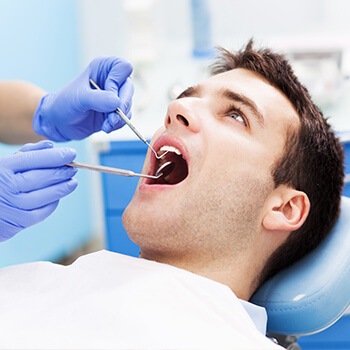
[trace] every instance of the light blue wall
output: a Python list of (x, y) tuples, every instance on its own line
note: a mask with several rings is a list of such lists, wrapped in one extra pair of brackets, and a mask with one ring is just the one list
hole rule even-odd
[(79, 72), (79, 44), (77, 23), (76, 2), (72, 0), (0, 0), (0, 40), (1, 54), (0, 77), (4, 79), (24, 79), (38, 84), (49, 91), (60, 87)]
[[(48, 91), (55, 91), (64, 85), (81, 72), (80, 41), (77, 20), (78, 11), (74, 0), (0, 0), (0, 80), (21, 79), (37, 84)], [(57, 210), (49, 219), (40, 224), (26, 230), (13, 239), (0, 245), (0, 266), (21, 262), (45, 259), (50, 260), (60, 259), (88, 240), (92, 236), (88, 174), (80, 170), (78, 174), (79, 185), (77, 190), (71, 195), (61, 201)], [(86, 146), (85, 142), (73, 142), (64, 144), (77, 149), (78, 159), (83, 162), (87, 156)], [(0, 145), (0, 156), (13, 152), (19, 147)]]

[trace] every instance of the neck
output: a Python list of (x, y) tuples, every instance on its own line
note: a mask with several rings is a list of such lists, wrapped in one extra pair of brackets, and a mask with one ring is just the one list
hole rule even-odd
[(140, 257), (150, 260), (152, 260), (186, 270), (217, 282), (228, 286), (238, 298), (248, 301), (256, 289), (256, 267), (252, 266), (251, 260), (246, 259), (242, 256), (238, 259), (225, 257), (215, 258), (204, 257), (200, 259), (197, 257), (186, 257), (184, 256), (178, 257), (166, 255), (152, 254), (141, 251)]

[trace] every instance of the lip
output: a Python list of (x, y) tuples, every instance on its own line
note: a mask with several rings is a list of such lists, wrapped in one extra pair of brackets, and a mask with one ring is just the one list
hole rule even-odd
[[(173, 135), (167, 134), (163, 134), (158, 137), (153, 144), (152, 147), (158, 152), (161, 147), (165, 145), (169, 146), (173, 146), (181, 152), (182, 156), (186, 161), (188, 166), (188, 173), (190, 174), (189, 160), (189, 156), (188, 151), (185, 145), (181, 139)], [(153, 152), (150, 152), (148, 175), (153, 175), (157, 169), (156, 170), (157, 164), (157, 160)], [(151, 180), (145, 178), (141, 186), (153, 187), (153, 189), (160, 188), (167, 188), (172, 187), (172, 188), (176, 187), (182, 183), (183, 181), (178, 184), (174, 185), (162, 185), (150, 184)]]

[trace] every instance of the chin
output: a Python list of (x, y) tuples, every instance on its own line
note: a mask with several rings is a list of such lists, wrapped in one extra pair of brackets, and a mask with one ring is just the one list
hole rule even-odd
[(149, 205), (140, 205), (139, 201), (132, 201), (125, 210), (122, 218), (124, 227), (129, 237), (135, 244), (139, 245), (141, 249), (161, 251), (165, 249), (166, 252), (170, 247), (174, 247), (184, 240), (180, 237), (183, 233), (182, 229), (184, 226), (179, 219), (179, 215), (172, 215), (175, 211), (168, 212), (164, 212), (164, 206), (162, 211)]
[(123, 214), (122, 219), (123, 225), (130, 239), (136, 244), (140, 246), (146, 240), (152, 239), (152, 236), (157, 235), (157, 233), (161, 224), (156, 216), (154, 215), (154, 211), (151, 211), (149, 207), (144, 208), (144, 206), (136, 204), (132, 201), (125, 210)]

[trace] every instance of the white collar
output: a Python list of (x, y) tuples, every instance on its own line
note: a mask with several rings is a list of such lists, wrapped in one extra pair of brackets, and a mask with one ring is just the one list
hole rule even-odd
[(267, 317), (266, 311), (263, 307), (256, 305), (244, 300), (239, 299), (239, 300), (247, 313), (252, 320), (259, 332), (260, 332), (264, 335), (266, 335)]

